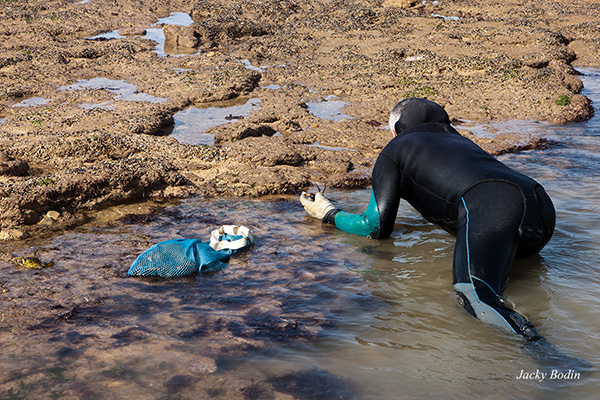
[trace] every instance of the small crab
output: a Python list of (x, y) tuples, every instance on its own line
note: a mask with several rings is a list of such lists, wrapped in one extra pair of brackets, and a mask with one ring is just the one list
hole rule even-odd
[(15, 259), (13, 260), (17, 267), (28, 270), (40, 270), (49, 267), (53, 266), (53, 261), (47, 262), (42, 262), (39, 258), (33, 257), (15, 257)]
[[(317, 189), (317, 193), (318, 193), (324, 194), (327, 188), (327, 182), (323, 187), (323, 191), (315, 182), (314, 187), (315, 185)], [(316, 193), (308, 193), (307, 195), (310, 199), (311, 201), (315, 201), (315, 195)]]

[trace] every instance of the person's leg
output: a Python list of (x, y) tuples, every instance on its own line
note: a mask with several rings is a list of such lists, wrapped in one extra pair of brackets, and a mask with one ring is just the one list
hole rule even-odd
[(508, 307), (501, 297), (506, 278), (514, 260), (519, 240), (519, 229), (525, 209), (523, 195), (517, 186), (502, 182), (485, 182), (470, 189), (461, 200), (454, 257), (454, 287), (459, 301), (464, 308), (478, 319), (530, 339), (537, 336), (535, 329), (525, 318)]
[[(463, 197), (459, 211), (458, 228), (454, 259), (454, 285), (459, 302), (470, 313), (481, 320), (504, 329), (521, 335), (527, 340), (523, 347), (524, 352), (538, 363), (541, 368), (561, 371), (573, 370), (579, 372), (589, 371), (593, 368), (587, 361), (564, 354), (538, 333), (532, 325), (522, 316), (507, 306), (502, 299), (501, 295), (516, 252), (516, 248), (523, 249), (530, 254), (534, 254), (541, 249), (551, 236), (554, 226), (554, 209), (550, 200), (545, 193), (537, 192), (537, 203), (528, 202), (528, 206), (526, 212), (522, 193), (515, 185), (498, 182), (488, 182), (479, 185), (468, 191)], [(534, 244), (519, 234), (519, 229), (524, 223), (537, 218), (544, 233), (541, 240)], [(524, 213), (535, 212), (539, 215), (522, 217)]]
[(521, 226), (521, 237), (517, 249), (516, 258), (522, 258), (529, 257), (538, 253), (548, 242), (552, 236), (554, 231), (556, 218), (555, 210), (551, 199), (541, 186), (537, 185), (530, 194), (526, 195), (525, 206), (525, 216)]

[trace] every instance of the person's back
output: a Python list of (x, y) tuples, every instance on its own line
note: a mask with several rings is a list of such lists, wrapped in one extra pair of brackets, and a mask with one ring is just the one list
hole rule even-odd
[[(524, 192), (532, 192), (537, 184), (534, 180), (510, 168), (493, 157), (470, 140), (462, 136), (450, 124), (440, 123), (423, 123), (404, 130), (388, 143), (380, 153), (372, 174), (373, 186), (380, 210), (382, 224), (391, 218), (385, 215), (388, 207), (392, 213), (396, 211), (386, 202), (397, 203), (396, 196), (382, 196), (380, 192), (389, 191), (388, 185), (398, 185), (398, 182), (391, 182), (389, 168), (396, 168), (399, 172), (399, 179), (398, 195), (407, 201), (429, 221), (456, 235), (457, 215), (460, 199), (473, 186), (486, 181), (504, 181), (516, 183)], [(381, 226), (379, 238), (390, 235), (393, 227)]]

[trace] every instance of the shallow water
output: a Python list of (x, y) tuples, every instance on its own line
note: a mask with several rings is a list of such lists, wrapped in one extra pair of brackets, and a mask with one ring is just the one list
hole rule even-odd
[(344, 147), (336, 147), (324, 146), (319, 143), (320, 142), (316, 142), (307, 146), (313, 147), (317, 147), (325, 150), (334, 151), (357, 151), (356, 149), (352, 149)]
[(43, 97), (31, 97), (20, 102), (12, 105), (12, 107), (35, 107), (39, 106), (44, 105), (52, 101)]
[[(279, 371), (317, 367), (354, 380), (362, 391), (360, 397), (369, 399), (436, 398), (568, 399), (595, 398), (600, 384), (600, 377), (597, 371), (579, 377), (574, 373), (561, 379), (551, 379), (552, 370), (545, 370), (523, 353), (520, 339), (502, 334), (470, 317), (458, 307), (453, 298), (451, 276), (453, 238), (422, 220), (410, 207), (402, 203), (393, 239), (376, 242), (333, 231), (332, 239), (349, 245), (369, 257), (367, 269), (360, 272), (375, 297), (385, 300), (388, 307), (370, 312), (357, 311), (345, 316), (336, 328), (314, 346), (292, 346), (246, 361), (246, 367), (259, 369), (267, 374), (275, 374)], [(600, 330), (598, 285), (600, 281), (600, 225), (598, 189), (600, 185), (597, 169), (600, 153), (598, 138), (600, 131), (600, 73), (588, 70), (584, 78), (585, 94), (595, 101), (596, 117), (587, 122), (560, 126), (520, 122), (493, 126), (499, 135), (505, 130), (526, 129), (531, 132), (540, 132), (556, 143), (548, 150), (506, 155), (500, 158), (513, 168), (524, 171), (542, 183), (553, 199), (557, 212), (557, 228), (554, 237), (539, 257), (517, 261), (504, 295), (523, 313), (530, 317), (540, 332), (563, 353), (585, 359), (597, 369), (600, 364)], [(353, 194), (334, 192), (329, 195), (348, 210), (360, 212), (369, 200), (369, 190)], [(549, 373), (544, 381), (516, 379), (522, 371), (534, 373), (538, 370)]]
[[(576, 379), (518, 380), (521, 370), (534, 373), (539, 367), (521, 352), (519, 339), (500, 334), (461, 312), (452, 297), (451, 275), (453, 238), (421, 220), (415, 212), (403, 202), (393, 240), (373, 244), (341, 233), (335, 234), (372, 256), (377, 265), (364, 274), (374, 295), (385, 300), (391, 306), (383, 311), (357, 314), (344, 320), (332, 334), (317, 347), (286, 349), (270, 357), (249, 362), (258, 368), (274, 371), (315, 365), (359, 382), (367, 399), (425, 398), (448, 398), (450, 393), (459, 398), (539, 398), (564, 399), (595, 398), (600, 382), (598, 372)], [(564, 353), (585, 359), (597, 368), (600, 364), (600, 330), (598, 285), (600, 281), (600, 224), (598, 191), (600, 180), (597, 172), (600, 156), (599, 136), (600, 132), (600, 73), (586, 70), (584, 93), (595, 101), (596, 117), (584, 123), (553, 126), (532, 122), (492, 126), (501, 134), (503, 129), (525, 129), (531, 133), (540, 132), (556, 143), (548, 150), (506, 155), (500, 158), (513, 168), (523, 171), (542, 183), (553, 199), (557, 212), (557, 228), (554, 237), (538, 257), (517, 261), (505, 295), (521, 311), (530, 317), (540, 332)], [(355, 200), (340, 195), (341, 202), (366, 204), (369, 196), (366, 192)]]
[[(154, 50), (160, 57), (166, 57), (167, 55), (177, 57), (189, 55), (199, 54), (200, 50), (179, 47), (171, 48), (165, 48), (165, 38), (163, 28), (152, 28), (146, 29), (146, 32), (143, 38), (155, 41), (157, 44)], [(189, 14), (178, 12), (176, 13), (171, 13), (170, 16), (158, 20), (158, 22), (153, 26), (168, 25), (190, 26), (193, 22)]]
[[(140, 101), (154, 103), (161, 103), (166, 101), (166, 99), (139, 92), (136, 86), (123, 80), (115, 80), (107, 78), (99, 78), (101, 77), (84, 80), (78, 80), (76, 84), (65, 86), (61, 86), (58, 90), (82, 90), (86, 89), (105, 90), (114, 95), (114, 100), (129, 101)], [(89, 108), (94, 105), (88, 103), (84, 103), (83, 108)], [(110, 105), (107, 103), (102, 103), (97, 105), (99, 107), (105, 107)]]
[(337, 97), (333, 96), (328, 96), (320, 100), (307, 102), (308, 110), (309, 112), (318, 117), (323, 119), (327, 119), (335, 121), (339, 121), (343, 119), (353, 119), (353, 117), (349, 115), (342, 113), (341, 109), (347, 105), (345, 101), (337, 100), (333, 100)]
[(238, 98), (228, 101), (207, 103), (196, 107), (190, 107), (175, 114), (173, 132), (168, 136), (175, 137), (180, 143), (214, 145), (214, 135), (206, 132), (209, 129), (217, 126), (236, 121), (238, 119), (248, 116), (261, 101), (256, 98), (249, 99), (245, 98)]
[[(521, 371), (534, 372), (540, 367), (523, 352), (521, 339), (494, 330), (471, 317), (456, 304), (451, 283), (453, 237), (427, 223), (403, 202), (392, 239), (376, 241), (347, 234), (308, 218), (295, 197), (254, 200), (214, 200), (190, 199), (171, 205), (135, 204), (103, 210), (89, 225), (48, 240), (15, 244), (10, 250), (16, 256), (34, 253), (44, 261), (53, 260), (55, 265), (40, 271), (22, 271), (5, 262), (0, 262), (2, 309), (0, 313), (0, 392), (7, 398), (163, 399), (168, 398), (274, 398), (273, 389), (300, 399), (595, 399), (600, 379), (597, 370), (574, 379), (517, 380)], [(539, 256), (516, 263), (505, 295), (518, 310), (530, 317), (540, 332), (561, 351), (600, 367), (600, 298), (597, 294), (600, 281), (600, 226), (597, 167), (600, 156), (600, 112), (589, 122), (557, 126), (532, 123), (519, 129), (542, 130), (553, 144), (549, 149), (501, 156), (504, 162), (541, 182), (553, 199), (557, 212), (557, 232)], [(178, 237), (207, 238), (211, 229), (229, 223), (248, 225), (258, 241), (252, 248), (233, 257), (228, 267), (216, 274), (171, 280), (129, 278), (124, 275), (134, 258), (153, 243)], [(328, 190), (328, 196), (349, 212), (362, 212), (369, 199), (370, 190), (353, 191)], [(600, 100), (600, 74), (588, 70), (585, 93), (598, 104)]]
[(88, 40), (95, 40), (102, 39), (107, 40), (120, 39), (127, 38), (124, 36), (120, 35), (118, 30), (115, 30), (115, 31), (103, 33), (91, 37), (85, 38)]
[(267, 66), (263, 66), (257, 67), (251, 64), (249, 60), (247, 59), (245, 59), (241, 61), (245, 66), (248, 69), (260, 72), (265, 72), (263, 71), (269, 67)]

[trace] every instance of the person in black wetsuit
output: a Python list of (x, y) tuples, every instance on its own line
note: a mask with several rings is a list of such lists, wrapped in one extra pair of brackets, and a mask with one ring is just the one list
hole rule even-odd
[(409, 98), (397, 103), (390, 115), (390, 128), (394, 137), (378, 156), (372, 174), (372, 196), (367, 208), (363, 214), (350, 214), (336, 208), (320, 192), (312, 199), (304, 192), (299, 199), (309, 214), (344, 231), (374, 238), (388, 238), (393, 230), (400, 200), (405, 199), (426, 219), (456, 236), (453, 266), (453, 284), (459, 303), (476, 318), (534, 341), (541, 339), (529, 321), (508, 306), (502, 296), (514, 258), (532, 256), (540, 251), (552, 236), (555, 225), (555, 212), (552, 201), (539, 183), (501, 163), (470, 140), (460, 135), (451, 125), (446, 111), (439, 105), (426, 99)]

